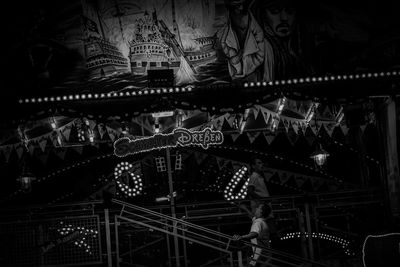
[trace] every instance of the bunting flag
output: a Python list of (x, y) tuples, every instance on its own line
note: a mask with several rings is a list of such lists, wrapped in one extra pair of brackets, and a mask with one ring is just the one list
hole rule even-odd
[(66, 126), (68, 127), (63, 127), (63, 129), (59, 132), (62, 132), (63, 135), (67, 141), (69, 141), (71, 130), (72, 127), (70, 126)]
[(217, 164), (220, 171), (226, 164), (228, 162), (224, 160), (226, 159), (220, 158), (217, 157), (216, 160), (217, 158)]
[(33, 155), (35, 150), (35, 146), (34, 142), (30, 142), (28, 146), (28, 149), (31, 156)]
[(107, 132), (106, 126), (102, 123), (98, 124), (97, 126), (100, 138), (101, 139), (103, 139), (104, 136)]
[(247, 132), (247, 135), (249, 139), (250, 143), (253, 143), (256, 138), (260, 135), (260, 132)]
[(333, 117), (334, 117), (332, 112), (331, 111), (329, 106), (327, 106), (329, 105), (325, 106), (324, 110), (321, 115), (323, 119), (329, 119)]
[(236, 142), (237, 138), (240, 136), (240, 133), (233, 133), (229, 135), (232, 137), (233, 142)]
[(11, 145), (6, 145), (8, 146), (4, 146), (3, 149), (3, 153), (5, 157), (7, 163), (9, 160), (10, 156), (13, 149), (13, 146)]
[(330, 137), (332, 136), (333, 132), (335, 129), (336, 128), (334, 123), (330, 123), (328, 124), (329, 123), (323, 125), (326, 131)]
[(264, 137), (268, 144), (271, 144), (275, 138), (277, 136), (273, 133), (269, 132), (263, 132)]
[(300, 176), (298, 177), (296, 177), (295, 180), (296, 183), (299, 188), (301, 188), (305, 182), (306, 180), (304, 177)]
[[(311, 187), (313, 191), (316, 191), (324, 185), (327, 185), (325, 190), (333, 190), (334, 188), (338, 188), (339, 184), (335, 181), (328, 179), (324, 177), (319, 177), (292, 172), (274, 168), (266, 167), (264, 170), (264, 176), (267, 182), (272, 182), (277, 183), (282, 185), (289, 184), (289, 182), (291, 186), (297, 186), (300, 190), (306, 183)], [(245, 165), (250, 173), (250, 164), (212, 155), (207, 156), (214, 158), (217, 163), (218, 167), (220, 171), (224, 168), (231, 168), (233, 174)], [(199, 157), (203, 158), (203, 153), (194, 152), (195, 159)], [(197, 162), (199, 165), (204, 161), (201, 160)]]
[(22, 144), (17, 144), (15, 148), (15, 150), (19, 159), (21, 158), (24, 152), (25, 148)]
[(47, 138), (43, 138), (38, 142), (39, 144), (40, 149), (41, 147), (42, 152), (44, 152), (47, 144)]
[(92, 131), (96, 126), (96, 122), (93, 120), (88, 120), (89, 122), (89, 127)]
[(117, 131), (110, 127), (106, 126), (106, 129), (109, 136), (112, 141), (114, 142), (115, 140), (119, 135), (118, 131)]
[(362, 133), (364, 133), (365, 130), (367, 126), (365, 123), (365, 125), (361, 125), (360, 128)]
[(287, 133), (287, 137), (291, 144), (294, 145), (296, 142), (298, 138), (298, 135), (294, 130), (293, 126), (290, 123)]
[(312, 127), (307, 127), (304, 134), (305, 138), (310, 146), (313, 144), (316, 138), (316, 137), (311, 128)]
[(340, 127), (344, 135), (347, 136), (349, 129), (346, 125), (342, 124), (341, 123)]
[(64, 148), (60, 148), (58, 149), (57, 150), (56, 155), (62, 160), (66, 159), (65, 158), (66, 153), (66, 149)]

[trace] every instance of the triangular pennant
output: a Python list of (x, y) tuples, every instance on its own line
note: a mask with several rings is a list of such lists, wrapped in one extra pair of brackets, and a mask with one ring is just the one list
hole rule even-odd
[(237, 138), (241, 135), (238, 133), (232, 133), (230, 134), (233, 141), (234, 142), (236, 142)]
[(22, 156), (25, 150), (25, 147), (23, 145), (19, 145), (15, 148), (18, 158), (20, 159)]
[(93, 130), (96, 126), (96, 122), (93, 120), (89, 120), (89, 125), (90, 129), (92, 129)]
[(267, 124), (264, 118), (264, 117), (261, 112), (259, 112), (257, 117), (256, 117), (254, 126), (253, 127), (257, 129), (263, 129), (267, 128)]
[[(220, 128), (216, 128), (224, 132), (225, 131), (232, 131), (233, 129), (229, 123), (226, 118), (223, 118), (223, 122), (221, 127)], [(219, 127), (219, 125), (216, 125), (216, 127)]]
[(349, 130), (349, 129), (346, 125), (342, 124), (344, 125), (340, 125), (340, 127), (345, 137), (346, 135), (347, 137), (347, 134)]
[(276, 171), (273, 169), (269, 168), (265, 168), (263, 174), (264, 174), (264, 178), (265, 178), (268, 183), (269, 181), (273, 175), (274, 175)]
[(365, 123), (365, 125), (361, 125), (360, 128), (362, 133), (364, 133), (365, 130), (367, 126)]
[(332, 119), (333, 115), (328, 105), (327, 105), (324, 110), (322, 114), (322, 117), (328, 119)]
[(270, 112), (267, 111), (263, 111), (262, 113), (264, 118), (265, 124), (268, 125), (270, 116), (271, 115)]
[(279, 175), (281, 183), (281, 184), (285, 184), (289, 179), (290, 177), (288, 173), (281, 171), (280, 170), (280, 175)]
[(297, 136), (298, 133), (299, 127), (299, 122), (297, 121), (295, 121), (291, 123), (293, 129)]
[(259, 136), (260, 132), (247, 132), (248, 140), (249, 138), (250, 143), (253, 143), (255, 139)]
[(310, 123), (308, 128), (311, 130), (315, 137), (316, 136), (317, 136), (319, 128), (318, 123)]
[(112, 141), (113, 141), (115, 140), (117, 136), (116, 135), (117, 132), (113, 129), (107, 126), (106, 125), (106, 129), (109, 136)]
[(47, 138), (45, 138), (41, 139), (38, 143), (39, 143), (39, 147), (41, 148), (42, 152), (44, 152), (47, 144)]
[(221, 170), (224, 166), (226, 163), (224, 159), (222, 158), (216, 157), (217, 163), (219, 170)]
[(311, 145), (314, 143), (315, 139), (315, 135), (311, 129), (311, 127), (307, 127), (305, 131), (304, 136), (310, 146)]
[(291, 123), (288, 129), (287, 136), (287, 137), (291, 144), (294, 145), (298, 138), (298, 136), (296, 132), (295, 132), (293, 127)]
[[(302, 101), (298, 110), (298, 112), (304, 116), (305, 116), (307, 111), (306, 112), (306, 108), (303, 102)], [(309, 104), (312, 105), (312, 103)]]
[(8, 162), (13, 148), (12, 147), (11, 145), (6, 145), (8, 146), (4, 146), (3, 150), (5, 158), (6, 158), (6, 162)]
[(252, 108), (253, 113), (255, 118), (257, 118), (258, 115), (260, 110), (259, 107), (256, 106)]
[(288, 132), (289, 126), (289, 121), (285, 118), (282, 119), (284, 127), (286, 131), (287, 132)]
[(335, 128), (335, 124), (333, 123), (328, 123), (324, 125), (325, 127), (326, 132), (328, 133), (329, 137), (331, 137)]
[(35, 145), (31, 142), (28, 146), (28, 149), (31, 156), (34, 154), (35, 149)]
[(265, 132), (263, 133), (265, 140), (266, 138), (267, 143), (270, 144), (274, 141), (275, 137), (276, 137), (275, 134), (274, 134), (270, 132)]
[(64, 136), (66, 141), (69, 141), (71, 130), (71, 128), (72, 127), (69, 126), (65, 127), (62, 131), (63, 136)]
[(64, 148), (60, 148), (59, 150), (58, 148), (56, 155), (57, 153), (57, 155), (60, 159), (64, 160), (66, 153), (66, 149)]
[(304, 183), (306, 180), (304, 177), (296, 177), (295, 180), (298, 187), (301, 188)]

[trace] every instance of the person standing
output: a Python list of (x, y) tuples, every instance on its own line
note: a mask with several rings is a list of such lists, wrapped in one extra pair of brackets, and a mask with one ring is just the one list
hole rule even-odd
[(247, 188), (247, 194), (251, 201), (250, 200), (250, 205), (252, 213), (254, 214), (256, 208), (259, 204), (260, 203), (260, 199), (270, 197), (270, 194), (265, 183), (263, 172), (264, 165), (261, 159), (257, 158), (253, 158), (251, 162), (251, 166), (252, 172), (250, 176)]
[(249, 8), (253, 1), (254, 0), (225, 0), (225, 5), (228, 10), (228, 21), (222, 30), (220, 41), (221, 47), (223, 52), (227, 58), (229, 73), (233, 81), (259, 81), (261, 77), (260, 67), (262, 66), (264, 59), (264, 37), (262, 29), (255, 19)]
[(267, 223), (267, 219), (271, 216), (271, 208), (269, 204), (265, 202), (260, 202), (255, 210), (254, 216), (252, 219), (252, 223), (251, 228), (249, 233), (245, 235), (234, 235), (232, 240), (250, 240), (251, 243), (255, 245), (252, 250), (253, 252), (252, 256), (250, 260), (250, 266), (256, 266), (257, 262), (261, 266), (267, 266), (270, 261), (270, 256), (268, 251), (263, 251), (263, 248), (270, 248), (270, 238), (269, 228)]

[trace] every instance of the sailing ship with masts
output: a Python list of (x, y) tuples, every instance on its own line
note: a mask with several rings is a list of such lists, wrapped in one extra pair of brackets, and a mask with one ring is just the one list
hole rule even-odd
[(173, 69), (176, 74), (183, 67), (191, 69), (184, 72), (190, 71), (194, 73), (197, 66), (203, 65), (216, 60), (217, 54), (214, 46), (216, 38), (214, 36), (195, 38), (198, 49), (191, 49), (193, 50), (184, 49), (180, 39), (179, 29), (175, 19), (175, 8), (173, 3), (172, 5), (173, 25), (174, 33), (170, 31), (166, 24), (162, 19), (158, 19), (155, 9), (151, 16), (146, 10), (142, 17), (136, 19), (135, 24), (133, 37), (129, 44), (129, 55), (132, 74), (146, 74), (147, 70), (152, 69)]
[(97, 12), (101, 33), (99, 31), (96, 22), (87, 17), (83, 16), (85, 31), (84, 48), (86, 60), (86, 67), (89, 72), (89, 77), (102, 77), (120, 73), (129, 72), (128, 60), (127, 59), (118, 48), (117, 45), (111, 42), (105, 37), (104, 32), (98, 12)]

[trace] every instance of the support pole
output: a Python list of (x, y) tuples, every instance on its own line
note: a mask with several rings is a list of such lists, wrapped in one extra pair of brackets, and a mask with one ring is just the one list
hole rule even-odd
[(107, 267), (112, 267), (112, 259), (111, 242), (110, 226), (109, 215), (109, 210), (107, 209), (104, 210), (105, 216), (105, 223), (106, 237), (107, 255)]
[(383, 171), (383, 183), (385, 186), (386, 195), (392, 217), (400, 216), (400, 180), (399, 161), (397, 147), (397, 132), (396, 103), (394, 98), (390, 98), (383, 104), (383, 108), (379, 112), (379, 124), (380, 136), (382, 139), (383, 147), (382, 159)]
[(307, 247), (305, 231), (304, 219), (304, 215), (303, 212), (302, 212), (297, 209), (299, 221), (299, 228), (300, 232), (301, 244), (302, 257), (304, 258), (308, 258)]
[[(169, 185), (170, 200), (171, 210), (171, 217), (176, 218), (175, 204), (174, 195), (172, 175), (170, 152), (169, 148), (167, 146), (166, 150), (167, 164), (168, 179)], [(179, 246), (177, 234), (177, 226), (175, 222), (173, 222), (173, 234), (175, 251), (176, 265), (176, 267), (180, 267)]]
[(309, 204), (307, 203), (305, 203), (305, 211), (306, 223), (308, 234), (308, 242), (309, 252), (309, 256), (311, 260), (314, 260), (314, 251), (312, 239), (312, 234), (311, 221), (309, 209)]
[(119, 264), (120, 260), (119, 249), (119, 230), (118, 232), (119, 223), (116, 215), (115, 214), (114, 220), (115, 234), (116, 250), (116, 265), (117, 267), (121, 266)]

